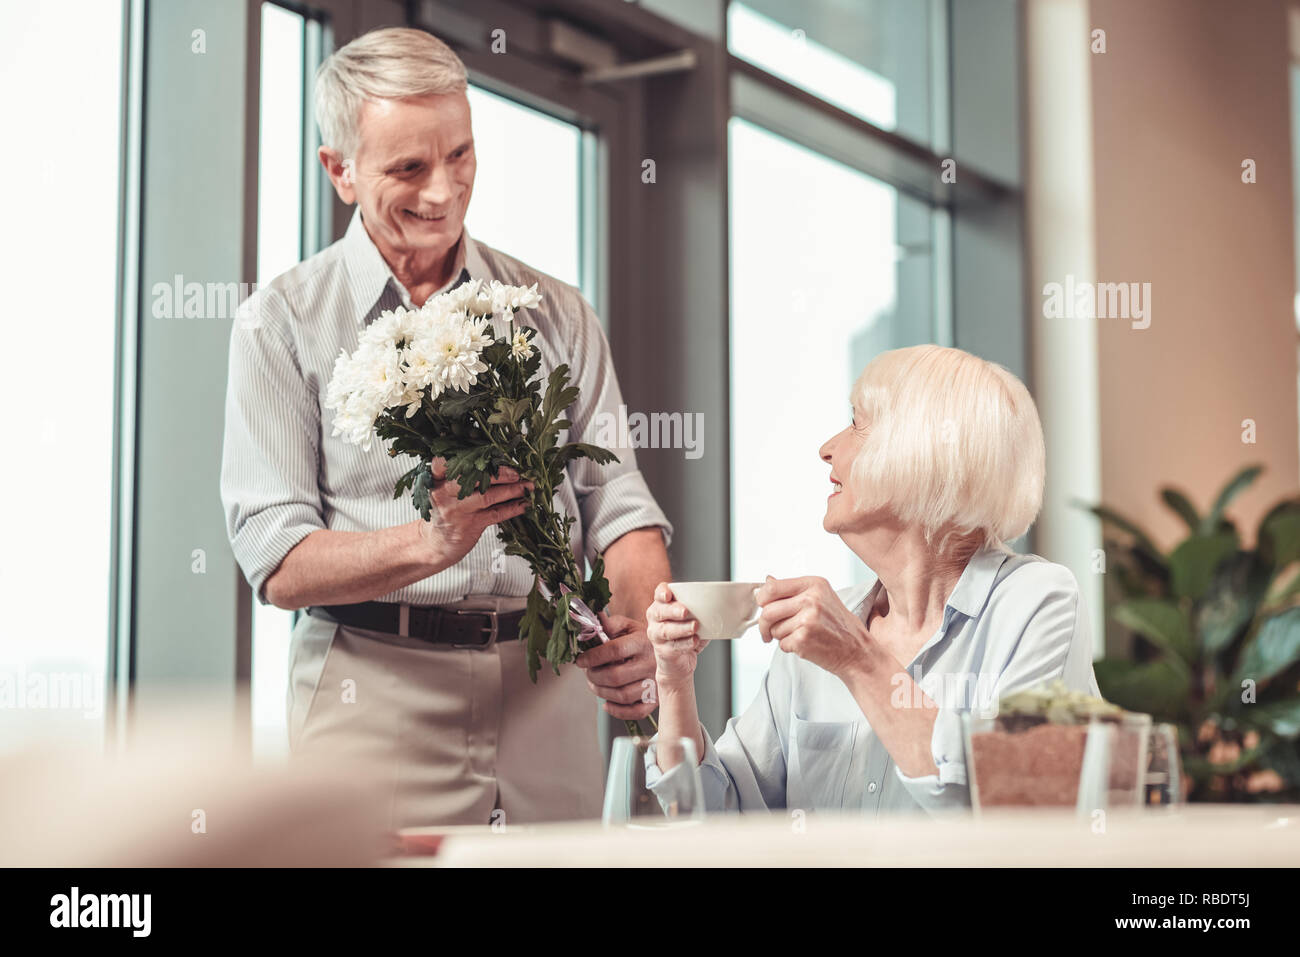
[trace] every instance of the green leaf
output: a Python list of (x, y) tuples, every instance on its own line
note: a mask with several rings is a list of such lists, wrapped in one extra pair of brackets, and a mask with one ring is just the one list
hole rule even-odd
[(1169, 556), (1172, 589), (1176, 596), (1200, 599), (1205, 593), (1220, 563), (1238, 550), (1238, 540), (1234, 530), (1206, 535), (1195, 535), (1182, 542)]
[(470, 416), (472, 412), (490, 408), (492, 400), (492, 394), (485, 390), (478, 390), (472, 389), (469, 393), (451, 389), (440, 394), (434, 405), (438, 415), (454, 418), (461, 418)]
[(1131, 711), (1151, 714), (1163, 720), (1176, 720), (1186, 707), (1190, 683), (1187, 674), (1167, 659), (1138, 664), (1125, 660), (1108, 658), (1094, 662), (1094, 671), (1104, 699)]
[(1195, 661), (1187, 617), (1182, 607), (1173, 600), (1138, 598), (1118, 603), (1112, 610), (1112, 617), (1118, 622), (1148, 639), (1183, 662)]
[(1254, 552), (1238, 551), (1235, 555), (1221, 564), (1210, 584), (1196, 614), (1201, 649), (1208, 655), (1215, 655), (1227, 647), (1245, 632), (1252, 622), (1269, 586), (1272, 575), (1271, 567)]
[(552, 665), (554, 671), (558, 676), (560, 663), (570, 660), (570, 637), (571, 623), (568, 612), (569, 595), (562, 595), (556, 603), (554, 610), (555, 617), (553, 622), (545, 657)]
[(601, 447), (584, 443), (568, 443), (557, 449), (553, 463), (557, 469), (563, 469), (570, 461), (580, 458), (589, 458), (601, 465), (619, 461), (617, 457), (613, 452)]
[(1194, 506), (1183, 493), (1171, 487), (1167, 487), (1161, 491), (1161, 497), (1166, 505), (1183, 519), (1190, 531), (1197, 531), (1202, 520)]
[(430, 493), (432, 488), (433, 478), (431, 470), (426, 463), (422, 463), (422, 467), (415, 475), (411, 489), (412, 502), (422, 519), (426, 522), (430, 520), (432, 505), (430, 498)]
[(1262, 465), (1253, 465), (1243, 469), (1228, 482), (1203, 520), (1202, 529), (1207, 532), (1214, 530), (1223, 516), (1224, 510), (1238, 494), (1254, 482), (1264, 469)]
[(1265, 704), (1243, 705), (1239, 715), (1242, 720), (1257, 728), (1266, 729), (1283, 738), (1290, 739), (1300, 736), (1300, 697)]
[(1268, 605), (1279, 606), (1291, 604), (1293, 599), (1300, 593), (1300, 569), (1295, 569), (1287, 576), (1278, 576), (1273, 579), (1266, 601)]
[(1203, 757), (1187, 754), (1182, 757), (1185, 771), (1196, 780), (1202, 780), (1213, 775), (1228, 775), (1249, 767), (1265, 752), (1262, 744), (1250, 749), (1242, 749), (1237, 758), (1232, 761), (1216, 764)]
[(1300, 502), (1289, 500), (1274, 506), (1260, 523), (1257, 536), (1259, 551), (1276, 567), (1280, 568), (1300, 558)]
[(1264, 620), (1253, 637), (1245, 645), (1235, 678), (1236, 685), (1247, 678), (1262, 683), (1284, 671), (1300, 659), (1300, 608), (1292, 608)]
[(520, 633), (526, 649), (530, 679), (535, 684), (540, 665), (540, 660), (546, 646), (549, 630), (546, 620), (548, 607), (535, 582), (528, 595), (525, 613), (520, 622)]
[(1147, 579), (1125, 561), (1113, 560), (1108, 564), (1106, 572), (1107, 580), (1113, 582), (1116, 589), (1121, 597), (1126, 599), (1152, 596), (1153, 591)]
[(569, 369), (567, 364), (561, 364), (552, 370), (548, 378), (546, 391), (543, 402), (542, 411), (544, 420), (549, 423), (560, 413), (569, 407), (579, 397), (579, 391), (576, 387), (566, 386), (569, 379)]
[(1153, 556), (1162, 559), (1162, 554), (1146, 532), (1134, 522), (1109, 507), (1099, 505), (1093, 506), (1076, 500), (1075, 505), (1089, 511), (1103, 522), (1108, 523), (1125, 532), (1133, 538), (1136, 545)]
[(422, 461), (401, 476), (395, 486), (393, 498), (396, 499), (400, 497), (403, 492), (411, 489), (420, 471), (428, 467), (427, 463)]
[(598, 553), (592, 563), (592, 575), (585, 583), (582, 591), (583, 601), (595, 612), (603, 611), (608, 605), (611, 598), (611, 593), (609, 584), (604, 574), (604, 564), (603, 555)]
[(1300, 788), (1300, 754), (1295, 746), (1285, 739), (1276, 739), (1264, 755), (1261, 763), (1277, 772), (1291, 788)]
[(459, 483), (458, 499), (463, 499), (475, 492), (486, 492), (490, 486), (493, 475), (504, 462), (504, 458), (493, 445), (479, 445), (457, 450), (446, 457), (446, 477)]

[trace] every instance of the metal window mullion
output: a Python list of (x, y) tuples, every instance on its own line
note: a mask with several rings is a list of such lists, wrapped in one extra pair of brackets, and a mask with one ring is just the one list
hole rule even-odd
[(314, 16), (305, 15), (303, 21), (302, 153), (301, 236), (300, 259), (307, 259), (334, 241), (330, 230), (332, 192), (316, 154), (319, 142), (315, 125), (313, 92), (316, 69), (330, 51), (330, 33), (327, 22)]
[(119, 124), (119, 173), (114, 378), (110, 537), (110, 570), (106, 673), (105, 741), (118, 748), (125, 742), (133, 668), (133, 613), (134, 517), (138, 380), (138, 346), (141, 302), (140, 279), (141, 235), (140, 231), (146, 0), (123, 0), (123, 26), (122, 101)]

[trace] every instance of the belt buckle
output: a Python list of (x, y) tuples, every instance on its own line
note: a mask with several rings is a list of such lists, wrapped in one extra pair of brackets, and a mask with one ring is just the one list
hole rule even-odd
[(499, 627), (497, 610), (455, 609), (457, 615), (487, 615), (490, 620), (490, 626), (482, 630), (489, 635), (485, 643), (453, 643), (452, 647), (459, 649), (472, 649), (485, 650), (494, 646), (497, 640)]

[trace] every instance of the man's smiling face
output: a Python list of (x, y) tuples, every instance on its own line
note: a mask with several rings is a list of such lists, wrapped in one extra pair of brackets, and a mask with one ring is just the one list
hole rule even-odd
[(476, 168), (469, 103), (464, 92), (393, 100), (367, 101), (359, 115), (360, 144), (354, 161), (353, 188), (368, 232), (387, 256), (443, 256), (459, 241), (474, 182)]

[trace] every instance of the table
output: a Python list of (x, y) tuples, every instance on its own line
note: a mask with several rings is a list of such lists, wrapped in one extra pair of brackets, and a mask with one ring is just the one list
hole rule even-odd
[(1070, 811), (1030, 809), (942, 816), (896, 816), (869, 821), (856, 816), (771, 814), (715, 815), (699, 824), (640, 830), (604, 828), (598, 821), (524, 826), (414, 829), (408, 833), (443, 833), (436, 855), (387, 861), (391, 865), (452, 867), (545, 866), (655, 867), (660, 866), (1066, 866), (1129, 867), (1300, 866), (1300, 805), (1193, 805), (1175, 809), (1110, 811), (1103, 819), (1079, 819)]

